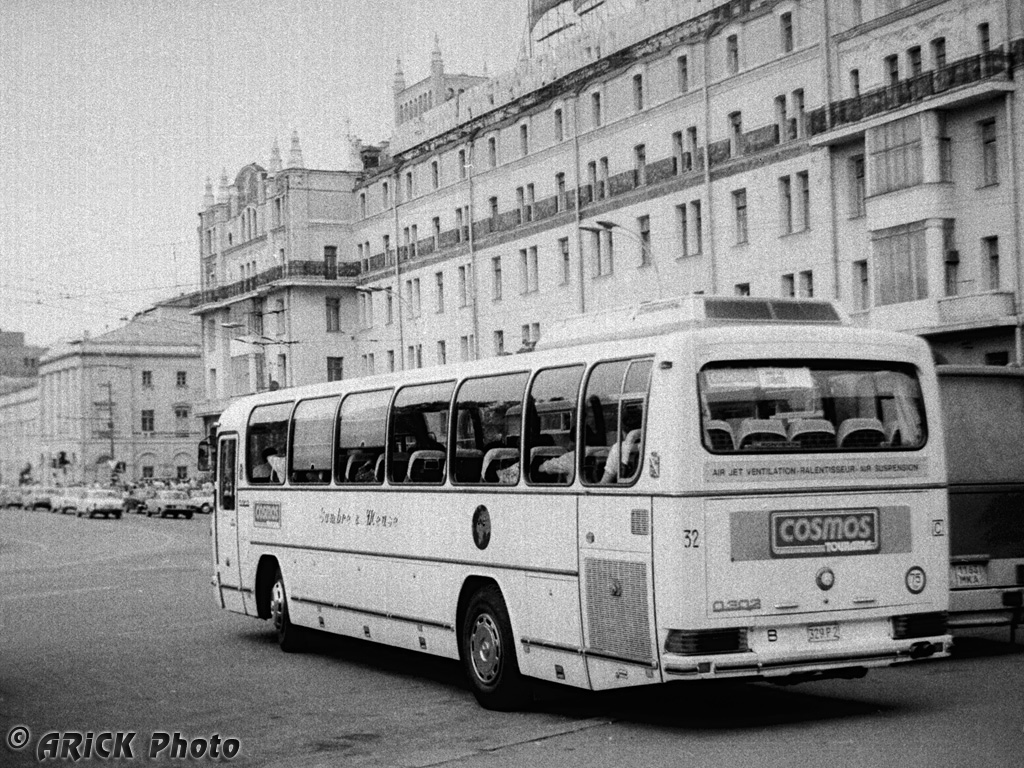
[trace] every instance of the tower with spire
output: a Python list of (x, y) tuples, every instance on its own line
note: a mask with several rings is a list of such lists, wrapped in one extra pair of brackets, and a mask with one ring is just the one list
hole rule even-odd
[(291, 137), (291, 144), (287, 166), (289, 168), (305, 168), (297, 129), (293, 129)]
[(466, 90), (486, 81), (487, 77), (476, 76), (464, 74), (446, 74), (439, 38), (435, 33), (428, 77), (411, 85), (407, 85), (400, 58), (396, 60), (396, 69), (393, 82), (394, 104), (395, 127), (418, 117)]

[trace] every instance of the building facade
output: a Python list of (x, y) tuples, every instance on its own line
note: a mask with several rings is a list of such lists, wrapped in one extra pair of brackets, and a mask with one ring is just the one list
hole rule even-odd
[[(203, 366), (206, 400), (197, 414), (212, 422), (231, 396), (326, 379), (350, 342), (341, 338), (353, 326), (353, 296), (359, 265), (342, 260), (340, 255), (350, 239), (355, 203), (354, 188), (360, 173), (354, 170), (321, 171), (304, 167), (298, 136), (294, 134), (287, 164), (283, 164), (275, 143), (268, 169), (254, 163), (242, 169), (231, 185), (223, 175), (216, 198), (209, 183), (200, 216), (201, 300), (194, 312), (201, 322)], [(362, 165), (355, 156), (349, 165)]]
[(0, 485), (11, 487), (36, 479), (42, 469), (38, 461), (41, 453), (39, 426), (39, 392), (37, 380), (31, 379), (17, 389), (12, 389), (0, 395)]
[[(607, 5), (577, 1), (532, 3), (534, 25), (547, 13), (560, 16), (514, 70), (479, 83), (425, 110), (402, 110), (385, 151), (351, 177), (351, 188), (323, 200), (342, 282), (301, 286), (276, 277), (269, 287), (284, 294), (285, 322), (275, 341), (303, 350), (310, 363), (280, 383), (296, 384), (513, 352), (536, 341), (553, 318), (694, 292), (832, 298), (845, 305), (855, 323), (919, 334), (929, 340), (938, 359), (958, 363), (1020, 365), (1024, 357), (1021, 237), (1021, 152), (1024, 136), (1018, 77), (1024, 57), (1024, 7), (1012, 0), (867, 0), (833, 4), (820, 0), (734, 0), (709, 9), (704, 3), (663, 0)], [(199, 309), (214, 335), (244, 303), (205, 304)], [(222, 245), (218, 253), (203, 251), (204, 261), (231, 266), (238, 252)], [(224, 227), (236, 231), (246, 222), (240, 205), (221, 213)], [(289, 259), (319, 261), (324, 242), (309, 242)], [(207, 356), (208, 396), (220, 400), (227, 390), (209, 387), (210, 370), (225, 361)], [(280, 348), (262, 346), (266, 371)], [(265, 184), (270, 210), (284, 196)]]
[(113, 470), (120, 468), (124, 480), (196, 478), (197, 445), (202, 435), (194, 404), (203, 400), (202, 371), (198, 323), (189, 311), (189, 299), (162, 303), (135, 316), (124, 326), (96, 337), (85, 337), (51, 349), (40, 362), (37, 392), (38, 422), (38, 452), (33, 480), (54, 484), (109, 482)]

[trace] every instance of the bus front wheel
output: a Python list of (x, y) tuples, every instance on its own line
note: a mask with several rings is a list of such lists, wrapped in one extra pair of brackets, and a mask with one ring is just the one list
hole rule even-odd
[(460, 633), (461, 654), (466, 673), (478, 702), (484, 707), (491, 710), (508, 711), (524, 708), (530, 701), (530, 690), (527, 682), (519, 672), (510, 621), (505, 603), (499, 589), (492, 584), (478, 589), (469, 602)]
[(279, 645), (282, 650), (289, 653), (301, 650), (301, 628), (291, 623), (289, 616), (287, 598), (284, 580), (280, 569), (278, 569), (271, 589), (270, 600), (270, 615), (276, 634)]

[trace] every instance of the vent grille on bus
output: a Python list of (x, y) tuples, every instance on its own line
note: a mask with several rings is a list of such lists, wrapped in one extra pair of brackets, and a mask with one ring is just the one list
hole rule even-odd
[(894, 616), (892, 622), (894, 639), (907, 639), (936, 636), (946, 634), (948, 630), (948, 615), (944, 612), (937, 612)]
[(747, 632), (747, 628), (727, 628), (725, 629), (693, 630), (670, 630), (665, 643), (665, 652), (685, 655), (698, 655), (745, 652), (749, 650)]
[(652, 656), (648, 611), (646, 566), (641, 563), (593, 559), (585, 559), (586, 597), (590, 650), (630, 659), (649, 661)]

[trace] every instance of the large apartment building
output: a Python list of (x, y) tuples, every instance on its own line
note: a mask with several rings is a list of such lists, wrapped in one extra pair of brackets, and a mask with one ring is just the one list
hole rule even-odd
[(533, 1), (531, 55), (500, 76), (446, 81), (438, 49), (428, 79), (408, 87), (400, 70), (394, 83), (396, 125), (386, 146), (356, 148), (349, 169), (317, 172), (303, 167), (295, 136), (288, 168), (274, 151), (269, 170), (250, 165), (205, 201), (199, 228), (203, 281), (204, 363), (211, 420), (232, 394), (512, 352), (536, 341), (552, 319), (692, 292), (835, 298), (857, 323), (920, 334), (945, 362), (1020, 365), (1024, 356), (1021, 253), (1023, 113), (1018, 73), (1024, 69), (1024, 7), (1014, 0), (850, 0), (737, 0), (712, 7), (696, 0), (617, 3)]

